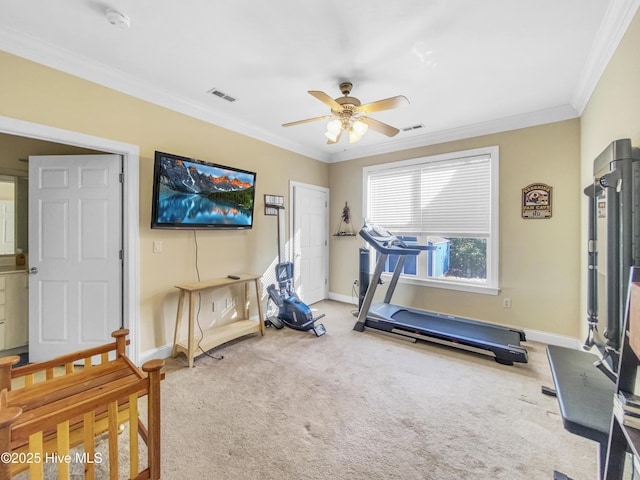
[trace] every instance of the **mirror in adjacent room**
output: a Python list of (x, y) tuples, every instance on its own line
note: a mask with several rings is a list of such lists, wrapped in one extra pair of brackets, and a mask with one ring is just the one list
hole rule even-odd
[(27, 213), (28, 191), (28, 178), (24, 176), (8, 174), (0, 170), (0, 256), (14, 256), (20, 252), (26, 253), (28, 245), (27, 229), (28, 225)]

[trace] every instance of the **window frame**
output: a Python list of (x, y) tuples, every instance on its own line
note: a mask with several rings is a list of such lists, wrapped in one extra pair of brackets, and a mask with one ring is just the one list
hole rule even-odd
[[(490, 176), (490, 183), (489, 187), (490, 195), (490, 232), (487, 241), (487, 279), (483, 284), (477, 284), (471, 281), (435, 279), (401, 275), (399, 281), (401, 283), (492, 295), (499, 295), (499, 146), (489, 146), (479, 148), (421, 157), (398, 161), (367, 166), (363, 167), (363, 195), (362, 202), (365, 221), (369, 215), (369, 178), (371, 174), (393, 169), (416, 166), (433, 162), (453, 161), (462, 158), (480, 156), (489, 156)], [(383, 278), (390, 278), (392, 273), (382, 273)], [(371, 255), (372, 262), (371, 269), (375, 263), (376, 255)], [(421, 232), (426, 236), (430, 232)]]

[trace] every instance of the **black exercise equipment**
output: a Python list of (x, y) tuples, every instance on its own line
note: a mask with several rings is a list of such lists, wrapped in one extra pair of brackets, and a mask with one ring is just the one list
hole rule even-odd
[[(509, 365), (515, 362), (527, 363), (528, 359), (526, 350), (520, 346), (520, 342), (527, 340), (523, 331), (469, 319), (394, 305), (390, 302), (405, 262), (406, 256), (415, 256), (426, 250), (435, 250), (433, 246), (410, 244), (402, 241), (382, 227), (374, 225), (364, 225), (359, 233), (379, 254), (374, 272), (369, 282), (369, 261), (367, 249), (361, 249), (360, 256), (360, 310), (354, 330), (362, 331), (367, 327), (412, 341), (428, 341), (491, 356), (499, 363)], [(386, 262), (389, 255), (398, 256), (397, 262), (383, 302), (372, 304), (374, 295)]]
[(313, 318), (312, 309), (300, 299), (294, 288), (294, 266), (292, 262), (282, 262), (282, 243), (284, 228), (284, 219), (280, 212), (284, 209), (283, 204), (266, 204), (266, 206), (277, 211), (278, 225), (278, 263), (275, 267), (275, 276), (278, 284), (271, 284), (267, 289), (268, 296), (265, 321), (265, 326), (280, 329), (286, 326), (293, 329), (303, 331), (312, 330), (317, 337), (326, 333), (325, 327), (321, 324), (314, 323), (325, 316), (325, 313)]
[(278, 283), (277, 290), (275, 284), (271, 284), (267, 289), (269, 296), (268, 302), (271, 301), (277, 306), (278, 312), (276, 316), (268, 316), (265, 321), (265, 325), (270, 326), (272, 325), (279, 329), (284, 325), (296, 330), (306, 331), (311, 330), (318, 336), (322, 335), (327, 332), (322, 324), (315, 324), (316, 321), (325, 316), (325, 313), (314, 318), (310, 307), (300, 300), (293, 287), (293, 263), (289, 262), (284, 262), (276, 265), (275, 270)]
[[(632, 146), (629, 138), (613, 141), (594, 161), (594, 182), (583, 190), (589, 201), (588, 232), (587, 319), (589, 330), (583, 351), (557, 346), (547, 346), (547, 354), (554, 382), (564, 428), (572, 433), (599, 442), (599, 479), (604, 477), (613, 406), (612, 398), (615, 391), (624, 327), (624, 305), (629, 283), (629, 268), (640, 264), (640, 149)], [(599, 252), (606, 254), (604, 266), (597, 265)]]

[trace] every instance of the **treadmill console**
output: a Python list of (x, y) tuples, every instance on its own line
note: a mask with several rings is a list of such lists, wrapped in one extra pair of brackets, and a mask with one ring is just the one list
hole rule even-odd
[(365, 224), (360, 231), (360, 235), (379, 252), (388, 254), (393, 253), (403, 255), (417, 255), (423, 250), (430, 250), (436, 248), (430, 246), (408, 245), (383, 227), (373, 224)]

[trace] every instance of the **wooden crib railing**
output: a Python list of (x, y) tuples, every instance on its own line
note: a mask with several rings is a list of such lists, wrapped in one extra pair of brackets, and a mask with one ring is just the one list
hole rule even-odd
[[(70, 479), (70, 463), (83, 463), (85, 479), (96, 479), (96, 465), (108, 461), (109, 479), (118, 479), (119, 460), (118, 451), (118, 438), (121, 426), (129, 424), (129, 478), (136, 480), (160, 479), (160, 382), (164, 360), (151, 360), (138, 369), (125, 354), (128, 330), (122, 329), (113, 333), (116, 342), (63, 356), (49, 361), (12, 368), (20, 359), (16, 356), (0, 358), (0, 480), (10, 479), (14, 475), (28, 469), (30, 480), (43, 479), (45, 464), (55, 463), (58, 479)], [(108, 453), (105, 459), (96, 449), (95, 437), (106, 432), (108, 439)], [(147, 395), (147, 423), (142, 423), (138, 409), (138, 399)], [(142, 469), (140, 465), (139, 436), (147, 445), (147, 465)], [(83, 449), (71, 450), (81, 445)]]

